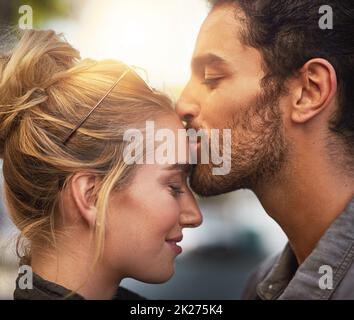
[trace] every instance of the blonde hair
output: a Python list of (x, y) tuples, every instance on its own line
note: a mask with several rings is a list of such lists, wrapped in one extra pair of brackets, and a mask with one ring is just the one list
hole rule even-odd
[(123, 159), (123, 150), (126, 144), (123, 140), (124, 132), (130, 128), (143, 128), (145, 121), (173, 113), (172, 103), (166, 96), (150, 89), (143, 80), (133, 73), (128, 73), (95, 111), (87, 119), (66, 145), (62, 144), (66, 136), (105, 94), (127, 67), (121, 62), (110, 60), (105, 61), (81, 60), (79, 53), (59, 35), (52, 31), (27, 30), (19, 33), (18, 39), (0, 55), (0, 156), (3, 160), (3, 167), (5, 198), (8, 211), (13, 221), (21, 232), (17, 245), (17, 255), (30, 258), (31, 246), (43, 245), (54, 246), (60, 223), (59, 207), (61, 192), (75, 173), (81, 171), (92, 172), (102, 178), (96, 193), (97, 220), (94, 232), (96, 248), (95, 253), (95, 263), (99, 260), (102, 253), (105, 234), (105, 220), (108, 198), (113, 189), (124, 186), (132, 175), (135, 167), (125, 165)]

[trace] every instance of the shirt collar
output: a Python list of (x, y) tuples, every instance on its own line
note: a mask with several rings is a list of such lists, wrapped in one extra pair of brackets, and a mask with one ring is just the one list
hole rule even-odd
[[(313, 251), (302, 264), (298, 267), (295, 255), (288, 243), (285, 248), (268, 274), (262, 282), (257, 285), (257, 293), (261, 299), (267, 300), (278, 299), (304, 299), (308, 300), (313, 299), (329, 299), (347, 272), (354, 259), (354, 197), (351, 202), (341, 215), (335, 220), (320, 240)], [(332, 289), (321, 289), (319, 282), (323, 275), (320, 271), (321, 266), (330, 267), (333, 272), (333, 284)]]

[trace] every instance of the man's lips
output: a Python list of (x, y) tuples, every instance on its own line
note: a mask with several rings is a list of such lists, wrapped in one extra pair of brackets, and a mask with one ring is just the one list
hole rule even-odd
[(200, 141), (195, 141), (197, 142), (189, 142), (189, 148), (192, 150), (198, 149), (199, 148), (201, 143)]
[(179, 235), (173, 238), (167, 239), (166, 241), (170, 246), (173, 251), (178, 254), (182, 253), (182, 249), (181, 247), (177, 245), (177, 243), (182, 241), (183, 237), (183, 235)]
[[(191, 148), (196, 148), (199, 144), (200, 146), (201, 138), (199, 137), (189, 137), (188, 142)], [(196, 131), (197, 132), (201, 129), (197, 128), (191, 127), (187, 127), (186, 130), (192, 129)]]
[[(197, 136), (193, 136), (193, 135), (189, 136), (188, 141), (189, 151), (192, 152), (192, 156), (191, 161), (195, 161), (197, 163), (201, 162), (200, 161), (202, 156), (201, 152), (207, 152), (208, 148), (209, 148), (207, 142), (209, 142), (208, 132), (207, 129), (200, 126), (195, 125), (187, 124), (186, 128), (187, 132), (191, 129), (195, 131), (197, 133), (202, 132), (202, 134), (206, 134), (201, 136), (197, 134)], [(204, 148), (203, 150), (202, 145), (202, 143)]]

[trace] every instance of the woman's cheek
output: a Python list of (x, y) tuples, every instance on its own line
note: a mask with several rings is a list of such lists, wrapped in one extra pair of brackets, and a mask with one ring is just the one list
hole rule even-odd
[(168, 222), (170, 228), (172, 228), (179, 224), (180, 208), (180, 206), (177, 200), (176, 199), (171, 202), (171, 203), (166, 209), (164, 216), (166, 217), (166, 222)]
[(172, 195), (169, 195), (170, 199), (162, 204), (161, 202), (157, 205), (153, 220), (155, 224), (155, 225), (159, 225), (159, 229), (163, 232), (166, 233), (171, 231), (179, 222), (180, 207), (178, 201), (174, 199)]

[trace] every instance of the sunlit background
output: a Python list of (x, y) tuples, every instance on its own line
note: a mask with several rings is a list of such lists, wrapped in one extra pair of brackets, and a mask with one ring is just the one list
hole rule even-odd
[[(114, 58), (145, 69), (152, 85), (164, 91), (176, 100), (188, 79), (190, 70), (190, 60), (199, 28), (208, 11), (207, 0), (66, 0), (53, 1), (33, 0), (25, 2), (33, 7), (34, 28), (50, 28), (63, 33), (69, 42), (79, 49), (83, 58), (88, 57), (98, 59)], [(279, 227), (268, 217), (251, 191), (239, 191), (234, 193), (212, 198), (198, 200), (204, 216), (204, 225), (196, 230), (186, 230), (183, 242), (184, 252), (177, 261), (175, 276), (167, 283), (162, 285), (148, 285), (130, 279), (124, 280), (123, 285), (149, 298), (164, 299), (239, 299), (249, 273), (267, 256), (274, 254), (284, 246), (286, 239)], [(6, 209), (2, 205), (0, 217), (0, 298), (11, 300), (17, 271), (17, 260), (14, 253), (14, 237), (16, 230), (6, 217)], [(0, 0), (0, 23), (4, 25), (16, 24), (19, 18), (18, 9), (24, 3), (17, 1)]]

